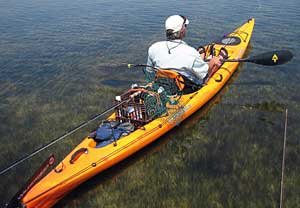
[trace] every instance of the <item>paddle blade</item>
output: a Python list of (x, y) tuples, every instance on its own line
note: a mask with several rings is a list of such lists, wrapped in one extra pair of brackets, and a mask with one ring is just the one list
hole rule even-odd
[(293, 58), (293, 54), (290, 51), (286, 50), (276, 50), (278, 51), (273, 51), (264, 53), (251, 57), (250, 58), (245, 60), (245, 61), (254, 63), (262, 65), (266, 65), (270, 66), (279, 65), (283, 64), (289, 61)]

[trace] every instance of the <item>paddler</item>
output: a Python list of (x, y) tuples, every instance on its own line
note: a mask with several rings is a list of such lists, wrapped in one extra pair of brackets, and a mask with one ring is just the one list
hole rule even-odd
[[(147, 65), (152, 66), (157, 68), (170, 69), (181, 69), (188, 70), (192, 71), (195, 76), (204, 83), (205, 83), (209, 77), (218, 70), (222, 63), (221, 64), (222, 56), (214, 56), (207, 62), (204, 61), (204, 56), (201, 57), (198, 51), (194, 48), (190, 46), (185, 42), (183, 40), (186, 34), (189, 21), (185, 16), (179, 15), (173, 15), (166, 18), (165, 24), (166, 36), (167, 40), (154, 43), (155, 44), (151, 45), (148, 51), (148, 56)], [(151, 71), (150, 66), (146, 70)]]

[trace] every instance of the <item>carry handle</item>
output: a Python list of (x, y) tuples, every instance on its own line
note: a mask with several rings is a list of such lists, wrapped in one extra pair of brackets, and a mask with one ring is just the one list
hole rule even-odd
[(88, 149), (86, 148), (81, 148), (79, 149), (72, 155), (70, 160), (70, 164), (74, 164), (76, 160), (77, 161), (79, 159), (82, 154), (88, 154)]

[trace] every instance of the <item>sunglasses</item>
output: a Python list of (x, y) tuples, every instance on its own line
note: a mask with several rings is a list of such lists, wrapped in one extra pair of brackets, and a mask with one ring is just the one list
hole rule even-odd
[(186, 28), (187, 26), (187, 24), (185, 24), (187, 19), (185, 16), (181, 15), (178, 15), (184, 20), (183, 24)]

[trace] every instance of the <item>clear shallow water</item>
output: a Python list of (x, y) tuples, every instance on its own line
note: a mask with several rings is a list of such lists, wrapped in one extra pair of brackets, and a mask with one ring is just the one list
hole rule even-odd
[[(125, 83), (134, 80), (142, 81), (143, 77), (141, 71), (127, 70), (122, 63), (144, 63), (147, 56), (147, 48), (155, 41), (164, 39), (163, 23), (166, 16), (177, 13), (187, 15), (190, 20), (187, 42), (196, 47), (210, 42), (229, 32), (251, 16), (257, 19), (249, 53), (254, 54), (269, 50), (285, 48), (290, 49), (295, 56), (291, 63), (273, 68), (249, 64), (242, 65), (237, 76), (222, 96), (205, 112), (200, 112), (146, 150), (131, 158), (119, 166), (92, 180), (75, 191), (57, 206), (72, 207), (103, 206), (134, 207), (157, 206), (174, 207), (242, 207), (275, 207), (279, 196), (280, 160), (283, 134), (284, 108), (289, 107), (288, 150), (286, 176), (287, 187), (286, 191), (287, 207), (295, 207), (299, 202), (300, 188), (299, 169), (299, 146), (300, 98), (299, 93), (300, 85), (298, 81), (300, 77), (298, 43), (300, 18), (298, 10), (299, 2), (294, 0), (283, 2), (278, 0), (245, 2), (234, 0), (229, 3), (218, 0), (213, 3), (209, 1), (167, 1), (69, 1), (20, 1), (0, 2), (0, 142), (0, 168), (29, 152), (109, 106), (115, 95), (127, 88)], [(55, 152), (59, 160), (81, 140), (96, 124), (95, 123), (2, 177), (0, 187), (1, 203), (9, 198), (50, 152)], [(114, 85), (115, 80), (122, 80), (121, 84)]]

